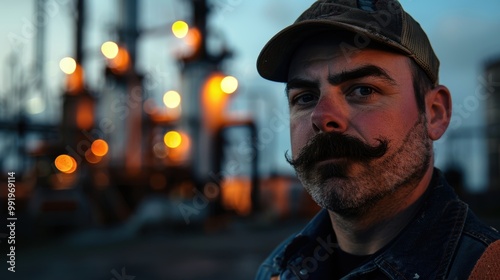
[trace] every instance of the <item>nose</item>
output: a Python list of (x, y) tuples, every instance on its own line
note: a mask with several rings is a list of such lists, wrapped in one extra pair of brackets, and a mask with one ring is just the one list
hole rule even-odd
[(345, 106), (342, 101), (335, 98), (331, 96), (321, 96), (318, 101), (311, 115), (311, 120), (313, 129), (316, 133), (325, 132), (337, 132), (342, 133), (346, 131), (348, 126), (347, 114)]

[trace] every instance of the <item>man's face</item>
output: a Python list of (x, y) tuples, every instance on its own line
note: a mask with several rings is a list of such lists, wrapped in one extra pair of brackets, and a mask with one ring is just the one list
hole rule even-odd
[(291, 162), (306, 189), (320, 206), (344, 215), (359, 215), (370, 209), (375, 203), (400, 189), (414, 187), (430, 167), (432, 156), (432, 142), (427, 134), (425, 115), (418, 111), (413, 86), (412, 74), (408, 58), (399, 54), (372, 49), (366, 49), (351, 53), (348, 58), (339, 46), (339, 42), (322, 40), (309, 45), (303, 44), (294, 55), (290, 64), (287, 88), (290, 111), (292, 158)]

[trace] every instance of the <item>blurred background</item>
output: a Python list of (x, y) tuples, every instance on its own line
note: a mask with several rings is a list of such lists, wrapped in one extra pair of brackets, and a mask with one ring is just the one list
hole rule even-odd
[[(9, 224), (8, 217), (15, 217), (15, 273), (7, 272), (10, 229), (0, 226), (0, 276), (8, 279), (252, 279), (259, 264), (280, 241), (301, 228), (318, 209), (303, 190), (283, 156), (289, 148), (288, 111), (283, 84), (265, 81), (256, 73), (255, 62), (262, 47), (275, 33), (291, 23), (315, 1), (171, 0), (29, 0), (11, 1), (1, 0), (0, 25), (0, 224)], [(454, 99), (452, 124), (444, 137), (435, 143), (436, 165), (444, 171), (460, 195), (483, 220), (494, 226), (500, 227), (500, 51), (500, 2), (493, 0), (474, 1), (420, 1), (406, 0), (401, 3), (426, 31), (441, 62), (440, 82), (450, 88)], [(15, 213), (8, 216), (9, 172), (15, 172), (9, 182), (15, 181)]]

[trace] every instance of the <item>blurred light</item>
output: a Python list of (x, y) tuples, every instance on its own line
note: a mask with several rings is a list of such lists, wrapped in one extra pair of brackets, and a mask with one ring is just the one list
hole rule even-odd
[(84, 88), (84, 73), (83, 69), (80, 65), (76, 64), (76, 68), (75, 69), (72, 73), (67, 75), (66, 80), (67, 93), (72, 94), (77, 94), (82, 92)]
[(70, 157), (70, 158), (72, 162), (72, 168), (65, 173), (71, 174), (75, 172), (77, 168), (78, 165), (77, 164), (76, 160), (72, 157)]
[(226, 76), (219, 72), (214, 72), (209, 75), (205, 81), (202, 88), (202, 95), (203, 117), (207, 126), (211, 130), (216, 130), (223, 123), (224, 119), (224, 113), (228, 99), (229, 95), (222, 90), (221, 85), (223, 79)]
[(202, 36), (200, 31), (196, 28), (191, 28), (185, 38), (185, 42), (190, 50), (191, 53), (196, 53), (199, 51), (202, 41)]
[(176, 131), (170, 131), (166, 133), (164, 137), (164, 142), (166, 146), (173, 149), (178, 147), (180, 146), (182, 142), (182, 138), (180, 133)]
[(183, 21), (177, 21), (172, 24), (172, 31), (175, 37), (180, 38), (182, 38), (186, 37), (189, 31), (189, 27), (187, 23)]
[(116, 43), (111, 41), (107, 41), (101, 45), (101, 51), (104, 56), (108, 59), (113, 59), (117, 56), (119, 52), (119, 48), (117, 44)]
[(88, 130), (93, 127), (94, 119), (93, 109), (94, 111), (94, 105), (92, 101), (87, 99), (84, 99), (79, 102), (77, 106), (76, 117), (76, 123), (78, 127), (78, 128)]
[(251, 182), (249, 178), (245, 177), (231, 177), (223, 180), (221, 188), (221, 200), (222, 204), (225, 208), (229, 210), (233, 210), (240, 215), (250, 215), (252, 206), (251, 203)]
[(127, 50), (128, 49), (126, 49), (122, 47), (118, 47), (118, 51), (116, 56), (113, 58), (109, 60), (109, 66), (114, 73), (117, 74), (122, 74), (126, 72), (129, 69), (130, 65), (130, 56)]
[(164, 95), (163, 97), (163, 101), (166, 107), (171, 108), (171, 109), (176, 108), (180, 105), (181, 99), (181, 97), (179, 93), (175, 91), (167, 91)]
[(100, 156), (95, 155), (91, 150), (92, 149), (88, 149), (85, 153), (85, 158), (87, 161), (88, 162), (92, 164), (96, 164), (100, 162), (102, 159), (102, 157)]
[(233, 93), (237, 90), (238, 86), (238, 81), (235, 77), (231, 76), (227, 76), (223, 78), (221, 82), (221, 87), (222, 91), (228, 94), (232, 94)]
[(153, 151), (156, 157), (162, 159), (167, 157), (167, 150), (165, 148), (165, 144), (163, 143), (158, 143), (153, 146)]
[(178, 133), (180, 137), (179, 145), (178, 146), (174, 148), (170, 147), (167, 154), (168, 158), (171, 162), (169, 163), (180, 164), (184, 162), (189, 159), (190, 146), (191, 146), (190, 140), (189, 136), (183, 133)]
[(45, 111), (45, 101), (39, 96), (34, 96), (28, 100), (26, 105), (26, 109), (29, 114), (33, 115), (41, 113)]
[(214, 73), (207, 78), (205, 86), (205, 90), (208, 95), (209, 99), (212, 103), (218, 103), (223, 99), (225, 99), (225, 95), (221, 87), (222, 81), (224, 77), (219, 73)]
[(77, 166), (77, 164), (74, 158), (68, 155), (64, 154), (59, 156), (55, 159), (54, 163), (57, 169), (62, 172), (68, 174), (72, 173), (76, 170)]
[(91, 146), (91, 150), (94, 155), (102, 157), (103, 156), (107, 154), (108, 150), (108, 146), (107, 142), (101, 139), (98, 139), (94, 141)]
[(76, 60), (70, 57), (65, 57), (60, 60), (59, 66), (62, 71), (66, 74), (71, 74), (75, 72), (77, 65)]
[(214, 108), (223, 109), (224, 106), (229, 94), (234, 93), (238, 87), (238, 83), (237, 79), (231, 76), (225, 76), (221, 73), (212, 73), (207, 79), (204, 85), (203, 89), (204, 93), (208, 99), (209, 104), (206, 104)]

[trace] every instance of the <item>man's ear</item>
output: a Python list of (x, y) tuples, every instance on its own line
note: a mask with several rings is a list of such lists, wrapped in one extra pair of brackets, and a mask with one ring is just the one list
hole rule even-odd
[(427, 92), (425, 99), (427, 123), (428, 136), (434, 141), (439, 139), (444, 133), (449, 125), (452, 113), (452, 103), (451, 96), (450, 92), (446, 86), (439, 85)]

